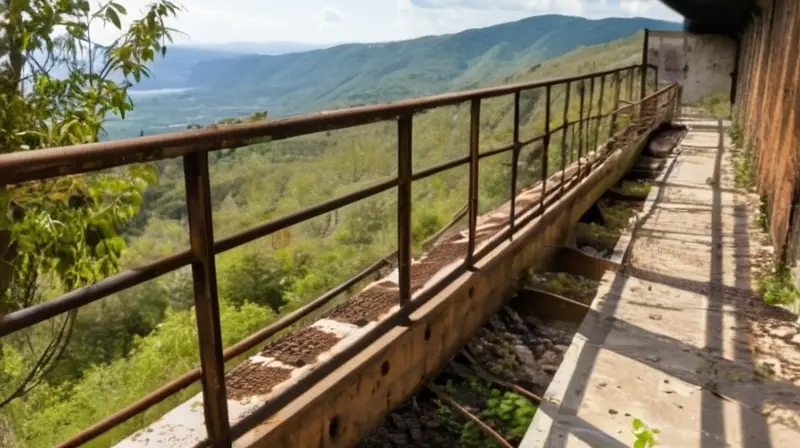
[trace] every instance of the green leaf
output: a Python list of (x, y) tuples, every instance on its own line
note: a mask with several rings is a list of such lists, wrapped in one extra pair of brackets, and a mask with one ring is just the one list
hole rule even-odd
[(641, 429), (644, 425), (642, 421), (638, 418), (635, 418), (632, 423), (633, 428), (636, 430), (637, 430)]
[(645, 441), (640, 439), (633, 444), (633, 448), (646, 448)]
[(108, 7), (110, 8), (106, 8), (105, 14), (107, 19), (113, 23), (116, 27), (117, 29), (121, 29), (121, 23), (120, 18), (117, 12), (114, 8)]
[(127, 11), (123, 6), (118, 3), (114, 2), (109, 2), (109, 6), (115, 9), (120, 14), (126, 15)]

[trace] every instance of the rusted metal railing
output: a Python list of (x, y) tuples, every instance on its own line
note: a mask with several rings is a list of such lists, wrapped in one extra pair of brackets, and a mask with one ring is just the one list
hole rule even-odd
[[(134, 269), (127, 270), (59, 297), (0, 317), (0, 338), (186, 266), (192, 267), (192, 271), (201, 365), (122, 410), (89, 427), (62, 444), (76, 446), (94, 438), (200, 380), (202, 384), (208, 444), (223, 447), (263, 421), (394, 326), (404, 324), (404, 318), (465, 271), (522, 225), (539, 215), (566, 190), (567, 134), (577, 129), (579, 142), (576, 156), (574, 145), (569, 145), (570, 159), (585, 165), (577, 172), (577, 182), (594, 163), (587, 160), (590, 126), (594, 123), (596, 136), (602, 120), (609, 119), (613, 141), (618, 116), (638, 109), (636, 105), (655, 100), (659, 107), (672, 110), (680, 89), (674, 84), (633, 102), (633, 79), (647, 72), (648, 65), (635, 65), (572, 77), (495, 87), (372, 106), (367, 106), (257, 123), (249, 123), (159, 136), (0, 155), (0, 186), (95, 171), (129, 164), (183, 157), (191, 248)], [(358, 341), (311, 372), (305, 379), (282, 391), (234, 426), (229, 425), (224, 376), (224, 363), (244, 353), (293, 324), (380, 269), (389, 265), (388, 259), (381, 260), (333, 290), (224, 351), (221, 338), (215, 255), (396, 187), (397, 191), (397, 258), (401, 312), (379, 324)], [(215, 150), (243, 146), (256, 141), (285, 139), (325, 131), (352, 127), (388, 120), (397, 121), (398, 176), (371, 186), (280, 217), (222, 239), (214, 239), (210, 193), (208, 152)], [(465, 264), (411, 300), (411, 183), (461, 165), (469, 165), (468, 229), (469, 243)], [(413, 115), (437, 107), (470, 103), (470, 140), (466, 156), (414, 173), (412, 167)], [(509, 225), (501, 238), (475, 251), (480, 159), (510, 151), (512, 155)], [(512, 144), (480, 153), (479, 136), (481, 101), (505, 95), (514, 95), (514, 127)], [(536, 142), (541, 142), (542, 195), (536, 210), (515, 210), (520, 150)], [(520, 93), (544, 88), (545, 133), (524, 141), (520, 140)], [(556, 192), (546, 190), (552, 134), (563, 132), (560, 144), (562, 183)], [(566, 85), (562, 125), (551, 127), (551, 107), (553, 87)], [(595, 114), (585, 108), (585, 81), (593, 82), (601, 80), (600, 110)], [(615, 80), (613, 110), (602, 112), (604, 80)], [(579, 120), (569, 121), (570, 92), (577, 83), (580, 97)], [(630, 103), (619, 107), (621, 84), (627, 78)]]

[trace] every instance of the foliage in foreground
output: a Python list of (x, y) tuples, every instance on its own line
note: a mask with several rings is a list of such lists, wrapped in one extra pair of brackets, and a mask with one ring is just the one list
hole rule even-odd
[[(168, 311), (163, 321), (152, 334), (135, 340), (129, 356), (105, 365), (94, 365), (85, 370), (80, 380), (55, 386), (44, 384), (30, 392), (25, 400), (16, 400), (4, 409), (4, 415), (14, 423), (12, 441), (35, 447), (54, 446), (76, 432), (87, 427), (113, 412), (135, 401), (151, 391), (197, 366), (199, 361), (194, 309), (178, 311)], [(220, 307), (224, 343), (227, 347), (275, 320), (275, 315), (267, 308), (247, 303), (237, 307), (226, 301), (222, 301)], [(195, 385), (163, 402), (142, 415), (136, 417), (92, 442), (91, 446), (107, 446), (144, 425), (199, 391), (199, 386)], [(24, 365), (18, 354), (8, 350), (3, 367), (8, 375)]]

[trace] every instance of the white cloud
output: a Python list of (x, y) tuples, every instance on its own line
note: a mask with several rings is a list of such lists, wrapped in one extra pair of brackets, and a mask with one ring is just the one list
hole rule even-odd
[(344, 21), (345, 17), (342, 12), (330, 6), (326, 6), (317, 13), (319, 21), (323, 26), (337, 24)]
[(658, 0), (410, 0), (415, 6), (426, 9), (438, 9), (461, 8), (479, 10), (492, 10), (523, 11), (531, 13), (557, 13), (579, 15), (591, 18), (608, 17), (626, 17), (639, 16), (670, 20), (680, 20), (679, 16)]
[[(618, 16), (639, 16), (675, 20), (681, 19), (657, 0), (293, 0), (229, 0), (223, 3), (218, 0), (176, 0), (187, 8), (171, 25), (189, 36), (178, 36), (177, 42), (204, 43), (242, 41), (353, 42), (370, 42), (405, 39), (434, 34), (442, 34), (518, 20), (533, 15), (553, 13), (575, 15), (591, 18)], [(135, 18), (140, 13), (152, 0), (119, 0)], [(115, 35), (115, 29), (93, 29), (93, 35), (102, 40), (111, 40)]]

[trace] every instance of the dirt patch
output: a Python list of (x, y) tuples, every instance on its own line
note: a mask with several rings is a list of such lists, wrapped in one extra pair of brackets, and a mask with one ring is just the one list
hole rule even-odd
[(369, 322), (377, 320), (379, 316), (388, 312), (391, 308), (399, 303), (399, 292), (396, 285), (392, 283), (386, 282), (385, 285), (377, 285), (363, 291), (354, 297), (332, 309), (323, 317), (345, 323), (363, 326), (367, 325)]
[(315, 363), (318, 356), (333, 347), (340, 339), (334, 334), (325, 332), (312, 327), (307, 327), (288, 334), (269, 344), (261, 351), (261, 355), (268, 357), (273, 357), (282, 363), (298, 367), (302, 367), (306, 365)]
[(242, 400), (253, 396), (266, 394), (272, 391), (275, 386), (291, 378), (292, 369), (266, 366), (260, 363), (247, 363), (237, 367), (229, 373), (226, 382), (227, 395), (229, 399), (236, 400)]
[(411, 290), (412, 294), (421, 289), (438, 272), (446, 266), (458, 260), (466, 257), (467, 244), (449, 242), (444, 242), (444, 243), (432, 249), (424, 259), (420, 262), (411, 266)]

